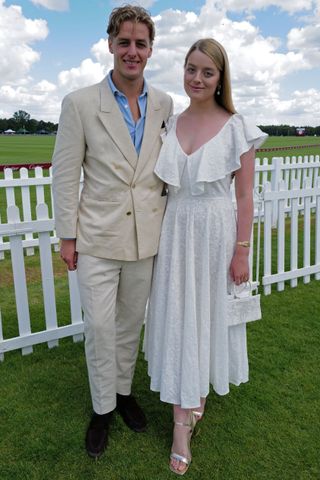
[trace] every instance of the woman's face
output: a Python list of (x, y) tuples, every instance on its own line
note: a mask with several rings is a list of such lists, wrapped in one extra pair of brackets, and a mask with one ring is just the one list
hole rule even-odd
[(205, 54), (198, 50), (194, 50), (189, 56), (184, 71), (184, 87), (187, 94), (192, 100), (205, 101), (211, 99), (213, 100), (215, 92), (220, 81), (220, 72), (214, 62)]

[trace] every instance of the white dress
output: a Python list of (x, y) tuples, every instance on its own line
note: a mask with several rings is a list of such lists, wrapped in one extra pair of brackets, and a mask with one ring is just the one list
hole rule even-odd
[(168, 201), (162, 227), (158, 257), (156, 257), (145, 332), (145, 355), (148, 362), (148, 372), (151, 378), (151, 390), (159, 392), (161, 401), (181, 405), (184, 409), (200, 406), (200, 398), (208, 395), (210, 383), (220, 396), (229, 393), (229, 382), (237, 385), (248, 380), (248, 365), (246, 341), (246, 323), (228, 327), (227, 308), (227, 296), (231, 284), (229, 270), (236, 239), (236, 219), (230, 192), (231, 173), (240, 168), (240, 156), (253, 146), (257, 148), (265, 139), (267, 135), (239, 114), (234, 114), (216, 135), (191, 155), (186, 155), (179, 144), (176, 134), (176, 116), (172, 118), (155, 170), (156, 175), (168, 184)]

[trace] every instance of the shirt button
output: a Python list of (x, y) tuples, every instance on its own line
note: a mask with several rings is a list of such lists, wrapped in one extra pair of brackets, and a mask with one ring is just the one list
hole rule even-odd
[(129, 216), (133, 213), (130, 211), (129, 211), (125, 213), (127, 214), (125, 215)]
[(136, 186), (137, 185), (133, 184), (130, 186), (134, 189)]

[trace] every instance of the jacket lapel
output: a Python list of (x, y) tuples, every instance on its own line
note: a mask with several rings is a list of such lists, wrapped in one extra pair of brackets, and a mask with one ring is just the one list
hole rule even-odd
[(131, 139), (129, 131), (122, 114), (112, 93), (105, 78), (100, 84), (100, 102), (101, 110), (98, 114), (99, 118), (111, 137), (133, 169), (136, 169), (138, 158), (135, 148)]
[(148, 96), (146, 116), (144, 132), (142, 144), (138, 161), (134, 177), (134, 181), (139, 176), (148, 161), (155, 142), (159, 137), (163, 120), (163, 115), (160, 103), (159, 103), (154, 91), (152, 87), (148, 86)]

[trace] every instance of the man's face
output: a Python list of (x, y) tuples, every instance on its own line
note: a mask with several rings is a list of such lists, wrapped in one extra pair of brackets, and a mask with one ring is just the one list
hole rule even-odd
[(149, 57), (151, 57), (152, 51), (148, 27), (143, 23), (137, 23), (129, 21), (124, 21), (121, 26), (118, 35), (108, 40), (109, 50), (114, 56), (114, 71), (115, 75), (120, 77), (124, 80), (136, 80), (143, 77), (143, 72)]

